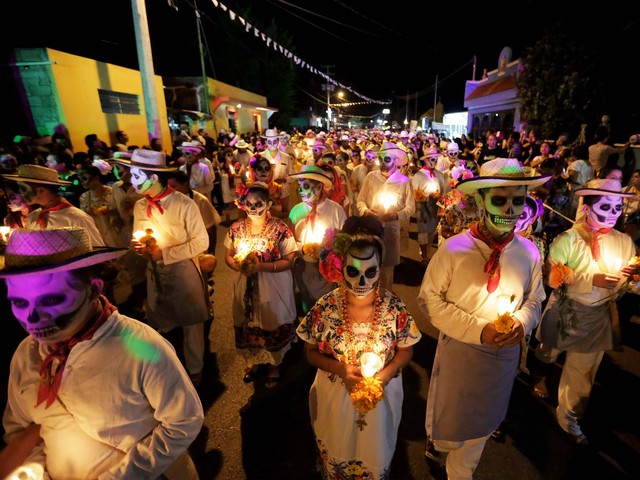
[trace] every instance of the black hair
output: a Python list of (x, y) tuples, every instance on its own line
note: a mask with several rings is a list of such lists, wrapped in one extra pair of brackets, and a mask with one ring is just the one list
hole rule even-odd
[(384, 246), (383, 242), (384, 234), (384, 226), (376, 215), (366, 214), (362, 216), (352, 216), (348, 218), (343, 225), (342, 232), (349, 234), (355, 238), (351, 247), (361, 249), (369, 247), (374, 247), (378, 254), (381, 262), (384, 254)]
[(184, 184), (189, 182), (189, 178), (187, 174), (181, 170), (177, 170), (177, 171), (170, 172), (167, 176), (167, 180), (172, 179), (176, 180), (179, 184)]

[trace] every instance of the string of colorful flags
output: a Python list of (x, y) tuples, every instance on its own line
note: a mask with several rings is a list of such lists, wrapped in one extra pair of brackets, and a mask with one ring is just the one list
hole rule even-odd
[(254, 36), (261, 39), (266, 43), (267, 47), (271, 47), (275, 51), (280, 53), (292, 61), (300, 68), (305, 68), (314, 74), (321, 76), (329, 83), (331, 83), (344, 90), (346, 90), (369, 103), (374, 103), (384, 105), (388, 105), (392, 103), (391, 101), (379, 100), (372, 99), (352, 89), (352, 87), (345, 85), (337, 81), (300, 58), (296, 55), (275, 41), (245, 19), (237, 14), (222, 3), (217, 0), (212, 0), (213, 5), (218, 8), (229, 14), (229, 18), (233, 21), (239, 21), (247, 34), (253, 32)]

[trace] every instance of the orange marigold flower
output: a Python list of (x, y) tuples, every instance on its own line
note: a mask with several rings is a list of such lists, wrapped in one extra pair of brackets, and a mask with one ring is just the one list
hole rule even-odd
[(551, 270), (549, 276), (549, 285), (553, 288), (557, 288), (564, 284), (567, 279), (571, 275), (572, 269), (568, 266), (561, 263), (556, 263), (552, 265)]
[(355, 408), (360, 412), (364, 414), (373, 409), (376, 405), (384, 397), (384, 390), (382, 386), (381, 380), (376, 377), (366, 377), (361, 381), (355, 385), (350, 394)]
[(494, 322), (497, 333), (509, 333), (511, 330), (514, 322), (511, 313), (504, 313), (498, 316)]
[(414, 190), (414, 198), (416, 202), (424, 202), (427, 200), (427, 196), (425, 192), (418, 188)]

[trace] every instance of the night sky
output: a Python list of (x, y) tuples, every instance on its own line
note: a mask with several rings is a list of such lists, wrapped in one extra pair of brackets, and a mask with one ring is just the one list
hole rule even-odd
[[(439, 80), (437, 94), (448, 112), (463, 110), (464, 81), (472, 79), (474, 55), (477, 60), (476, 79), (481, 77), (483, 69), (494, 70), (502, 47), (511, 46), (514, 59), (524, 55), (526, 47), (533, 45), (549, 25), (561, 22), (569, 28), (604, 36), (609, 29), (638, 28), (638, 13), (616, 0), (601, 5), (599, 11), (593, 13), (585, 7), (565, 6), (567, 2), (526, 0), (518, 2), (494, 1), (470, 5), (418, 1), (386, 2), (384, 8), (377, 8), (372, 1), (308, 0), (277, 1), (224, 0), (225, 5), (250, 20), (265, 33), (271, 21), (290, 34), (299, 57), (320, 70), (329, 64), (335, 79), (369, 98), (392, 101), (395, 108), (419, 109), (421, 114), (433, 104), (436, 74)], [(25, 12), (25, 2), (12, 2), (4, 7), (7, 17), (20, 19), (21, 27), (13, 34), (6, 29), (2, 32), (2, 45), (11, 47), (46, 46), (137, 69), (137, 58), (130, 0), (81, 2), (74, 10), (59, 2), (49, 2)], [(201, 72), (194, 6), (202, 10), (202, 22), (210, 55), (206, 60), (207, 75), (216, 79), (216, 62), (222, 49), (235, 51), (239, 62), (261, 41), (243, 32), (233, 37), (226, 33), (230, 24), (229, 14), (214, 6), (211, 0), (170, 0), (178, 7), (177, 11), (165, 0), (146, 0), (155, 70), (161, 76), (199, 76)], [(305, 97), (325, 98), (325, 93), (316, 87), (323, 81), (305, 70), (300, 72), (297, 88), (303, 105)], [(605, 58), (593, 58), (608, 68)], [(635, 47), (625, 46), (632, 54)], [(243, 13), (248, 6), (251, 13)]]

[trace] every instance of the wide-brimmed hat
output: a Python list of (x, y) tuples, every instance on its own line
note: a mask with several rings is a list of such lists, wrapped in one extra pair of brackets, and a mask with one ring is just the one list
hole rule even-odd
[(132, 157), (132, 152), (128, 151), (127, 152), (119, 151), (115, 151), (112, 156), (112, 157), (107, 161), (111, 163), (116, 163), (116, 160), (121, 159), (128, 160), (130, 161)]
[(278, 133), (276, 129), (267, 129), (262, 137), (263, 138), (267, 139), (268, 138), (280, 138), (283, 136), (282, 135)]
[(251, 147), (252, 146), (243, 139), (240, 139), (235, 145), (236, 148), (241, 149), (250, 149)]
[(593, 195), (604, 196), (613, 196), (625, 198), (630, 198), (635, 196), (634, 193), (623, 193), (621, 183), (620, 181), (613, 179), (608, 179), (593, 179), (588, 182), (586, 187), (575, 190), (574, 194), (577, 196), (589, 196)]
[(204, 150), (205, 148), (203, 144), (201, 142), (197, 141), (189, 141), (185, 142), (182, 142), (178, 149), (184, 152), (200, 152)]
[(115, 259), (126, 253), (129, 249), (105, 247), (92, 247), (88, 233), (83, 227), (62, 227), (41, 230), (37, 229), (17, 229), (12, 232), (7, 243), (4, 259), (4, 267), (0, 272), (0, 278), (22, 275), (50, 273), (73, 270), (94, 265)]
[(3, 177), (17, 182), (21, 182), (54, 185), (68, 185), (73, 182), (58, 178), (58, 172), (54, 169), (37, 165), (28, 164), (18, 166), (17, 173), (15, 174), (2, 174)]
[(331, 150), (327, 144), (323, 141), (320, 139), (316, 139), (312, 145), (311, 146), (312, 150), (314, 148), (319, 148), (325, 150)]
[(166, 172), (178, 170), (179, 167), (170, 167), (166, 165), (166, 159), (164, 153), (152, 150), (141, 149), (137, 149), (133, 151), (130, 159), (122, 158), (114, 158), (113, 161), (128, 167), (136, 167), (144, 170), (157, 171), (166, 171)]
[(378, 152), (378, 156), (389, 156), (394, 158), (397, 166), (402, 166), (408, 164), (408, 157), (406, 151), (399, 146), (395, 143), (391, 142), (383, 142), (382, 146)]
[(303, 179), (305, 178), (321, 182), (323, 183), (325, 187), (332, 187), (333, 179), (329, 177), (328, 173), (319, 167), (315, 165), (303, 165), (300, 172), (290, 174), (289, 177), (296, 179)]
[(535, 188), (549, 181), (550, 175), (527, 176), (524, 171), (522, 165), (519, 160), (511, 158), (497, 158), (483, 164), (480, 168), (479, 176), (460, 181), (455, 188), (465, 194), (470, 194), (475, 193), (478, 189), (488, 188), (525, 185), (531, 188)]

